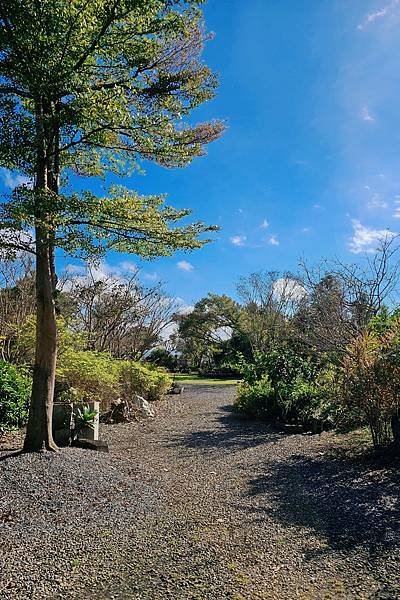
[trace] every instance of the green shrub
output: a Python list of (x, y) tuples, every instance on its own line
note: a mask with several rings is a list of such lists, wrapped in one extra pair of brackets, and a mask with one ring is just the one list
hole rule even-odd
[(73, 401), (82, 401), (95, 400), (100, 402), (102, 412), (108, 409), (113, 402), (122, 397), (129, 399), (136, 393), (150, 400), (157, 400), (161, 398), (168, 392), (172, 385), (172, 380), (164, 369), (146, 363), (115, 359), (107, 353), (91, 351), (75, 351), (71, 348), (67, 348), (60, 356), (57, 368), (57, 378), (69, 387), (74, 389), (63, 392), (62, 397), (68, 401), (73, 391)]
[(268, 377), (264, 376), (259, 380), (253, 383), (243, 382), (238, 387), (238, 394), (234, 406), (234, 410), (239, 413), (245, 414), (249, 416), (265, 418), (271, 419), (276, 417), (277, 408), (275, 400), (275, 392)]
[(238, 396), (234, 406), (237, 411), (253, 416), (261, 417), (271, 421), (277, 421), (303, 425), (307, 428), (315, 429), (318, 422), (320, 429), (333, 426), (336, 421), (339, 410), (338, 405), (335, 401), (337, 386), (334, 371), (320, 368), (308, 358), (304, 358), (290, 349), (283, 349), (265, 353), (256, 354), (253, 364), (244, 365), (243, 372), (246, 381), (238, 388)]
[(102, 410), (106, 410), (111, 403), (120, 397), (120, 377), (122, 362), (113, 358), (107, 353), (103, 353), (92, 351), (75, 351), (71, 348), (68, 348), (60, 355), (57, 367), (57, 377), (75, 390), (77, 398), (82, 401), (92, 400), (100, 402)]
[(342, 362), (342, 375), (345, 405), (348, 409), (357, 411), (369, 425), (373, 443), (375, 447), (383, 447), (394, 443), (400, 449), (400, 316), (397, 310), (392, 316), (384, 313), (371, 320), (368, 330), (362, 334), (349, 346), (347, 355)]
[(11, 430), (21, 427), (26, 424), (28, 416), (29, 401), (31, 390), (31, 380), (27, 373), (12, 364), (0, 360), (0, 428), (7, 430)]
[(169, 390), (172, 386), (173, 380), (164, 369), (152, 365), (139, 362), (128, 361), (124, 361), (121, 368), (120, 377), (122, 395), (128, 399), (132, 398), (135, 393), (145, 397), (148, 400), (152, 401), (161, 399)]

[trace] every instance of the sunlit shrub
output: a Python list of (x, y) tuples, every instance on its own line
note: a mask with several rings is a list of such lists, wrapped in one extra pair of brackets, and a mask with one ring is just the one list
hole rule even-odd
[(23, 426), (27, 422), (29, 402), (31, 390), (31, 379), (27, 373), (14, 365), (0, 360), (0, 428), (4, 430), (12, 430)]
[(337, 404), (335, 400), (336, 385), (333, 372), (328, 374), (328, 370), (315, 365), (310, 358), (305, 358), (297, 354), (292, 349), (284, 349), (256, 355), (254, 363), (243, 365), (242, 372), (245, 379), (244, 383), (239, 386), (235, 409), (239, 412), (264, 418), (270, 421), (277, 421), (286, 423), (301, 424), (310, 429), (332, 427), (338, 415)]
[(99, 401), (102, 405), (102, 409), (106, 409), (110, 403), (118, 399), (120, 395), (120, 378), (122, 363), (116, 359), (112, 358), (109, 354), (92, 351), (74, 351), (71, 347), (61, 352), (57, 367), (57, 378), (64, 382), (70, 387), (76, 389), (76, 394), (82, 401), (92, 400)]
[(270, 418), (272, 419), (277, 417), (277, 408), (275, 398), (275, 392), (268, 377), (264, 376), (259, 380), (253, 383), (243, 382), (238, 387), (238, 392), (236, 400), (234, 404), (234, 408), (236, 412), (250, 416), (264, 418)]
[(132, 398), (135, 393), (145, 397), (148, 400), (152, 401), (161, 399), (171, 388), (173, 383), (172, 379), (164, 369), (152, 365), (139, 362), (125, 361), (122, 364), (120, 373), (121, 391), (122, 395), (128, 399)]
[(369, 330), (358, 337), (348, 349), (348, 353), (342, 364), (342, 371), (344, 395), (344, 401), (349, 408), (359, 410), (368, 422), (371, 432), (373, 442), (376, 447), (384, 446), (393, 441), (400, 445), (400, 424), (399, 420), (400, 400), (400, 317), (396, 315), (390, 318), (385, 315), (383, 319), (376, 318), (372, 321)]

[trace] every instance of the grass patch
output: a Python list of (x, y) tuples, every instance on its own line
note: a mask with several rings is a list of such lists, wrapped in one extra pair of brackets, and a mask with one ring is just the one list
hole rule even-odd
[(183, 384), (214, 385), (237, 385), (240, 381), (237, 379), (232, 379), (210, 378), (204, 378), (197, 375), (185, 374), (170, 374), (174, 381), (175, 382)]

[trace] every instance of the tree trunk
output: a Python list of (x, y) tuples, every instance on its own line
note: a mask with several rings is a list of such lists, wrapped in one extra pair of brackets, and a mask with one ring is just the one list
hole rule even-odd
[(400, 419), (398, 411), (396, 414), (392, 415), (391, 421), (391, 425), (394, 442), (395, 446), (400, 449)]
[(53, 234), (49, 227), (50, 220), (47, 208), (42, 207), (43, 200), (47, 203), (46, 192), (55, 187), (54, 174), (54, 164), (50, 165), (51, 155), (55, 156), (50, 147), (48, 131), (48, 118), (44, 115), (43, 102), (39, 100), (36, 104), (36, 130), (37, 158), (35, 190), (37, 194), (35, 200), (36, 230), (36, 300), (37, 304), (35, 361), (33, 373), (33, 382), (28, 424), (24, 445), (24, 450), (28, 452), (51, 450), (56, 451), (57, 447), (54, 442), (52, 434), (52, 422), (57, 346), (57, 334), (55, 296), (55, 280)]
[(36, 266), (36, 293), (37, 307), (35, 361), (33, 375), (33, 383), (28, 425), (24, 446), (24, 451), (41, 451), (57, 449), (52, 436), (52, 421), (57, 345), (57, 338), (56, 315), (52, 281), (52, 271), (50, 249), (46, 233), (38, 227), (36, 231), (36, 245), (37, 249)]

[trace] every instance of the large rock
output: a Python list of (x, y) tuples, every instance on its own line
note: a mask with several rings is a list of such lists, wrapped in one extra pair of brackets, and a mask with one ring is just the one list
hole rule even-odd
[(175, 382), (174, 382), (170, 390), (169, 394), (180, 394), (183, 392), (184, 388), (184, 387), (179, 384)]
[(138, 410), (141, 417), (146, 418), (152, 418), (156, 415), (154, 409), (148, 401), (139, 395), (135, 395), (132, 402), (134, 407)]

